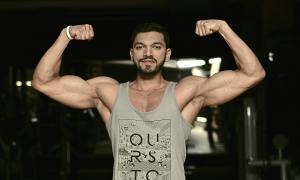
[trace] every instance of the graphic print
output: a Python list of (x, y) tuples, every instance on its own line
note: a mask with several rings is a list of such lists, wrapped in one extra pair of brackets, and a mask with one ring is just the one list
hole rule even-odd
[(118, 175), (120, 180), (171, 180), (170, 176), (171, 166), (171, 121), (167, 119), (152, 121), (129, 120), (119, 120), (119, 163)]

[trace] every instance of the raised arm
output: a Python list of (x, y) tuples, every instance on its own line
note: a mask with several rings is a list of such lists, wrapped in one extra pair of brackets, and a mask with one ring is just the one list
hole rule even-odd
[(176, 92), (184, 92), (185, 97), (177, 94), (177, 98), (182, 109), (186, 111), (193, 111), (195, 114), (201, 107), (211, 105), (218, 105), (226, 102), (236, 97), (250, 88), (254, 86), (265, 77), (265, 72), (261, 64), (256, 56), (243, 40), (235, 33), (225, 21), (212, 19), (210, 20), (203, 20), (197, 21), (196, 26), (195, 33), (200, 36), (206, 36), (216, 32), (222, 36), (230, 48), (236, 63), (238, 69), (222, 71), (209, 78), (194, 77), (192, 76), (182, 79), (178, 85)]
[(91, 40), (94, 36), (94, 32), (92, 26), (87, 24), (85, 25), (78, 25), (70, 27), (69, 34), (72, 39), (68, 38), (66, 31), (66, 27), (62, 30), (59, 36), (52, 46), (47, 50), (40, 60), (34, 72), (32, 83), (33, 87), (51, 98), (60, 102), (66, 105), (76, 108), (87, 108), (96, 107), (99, 109), (98, 105), (103, 103), (99, 97), (99, 94), (103, 94), (102, 91), (112, 86), (114, 87), (119, 83), (114, 80), (108, 77), (99, 77), (88, 80), (84, 80), (77, 76), (70, 75), (60, 76), (59, 74), (62, 58), (63, 53), (71, 39), (82, 40)]

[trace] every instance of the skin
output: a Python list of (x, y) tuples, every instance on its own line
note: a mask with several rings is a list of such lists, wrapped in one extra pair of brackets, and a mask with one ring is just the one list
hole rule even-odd
[[(265, 72), (257, 57), (247, 45), (238, 36), (229, 26), (225, 21), (221, 20), (210, 19), (208, 20), (200, 20), (196, 22), (195, 34), (199, 36), (208, 36), (213, 33), (219, 33), (224, 39), (230, 48), (234, 57), (237, 67), (235, 70), (228, 70), (219, 72), (209, 78), (192, 76), (185, 77), (178, 82), (175, 91), (175, 97), (179, 107), (182, 117), (188, 122), (192, 124), (201, 108), (206, 106), (219, 105), (231, 100), (254, 86), (265, 77)], [(52, 46), (48, 49), (39, 62), (34, 73), (32, 83), (34, 88), (57, 101), (73, 108), (97, 108), (104, 122), (108, 122), (112, 111), (113, 105), (116, 99), (119, 82), (109, 77), (102, 76), (93, 78), (88, 80), (84, 80), (77, 76), (70, 75), (60, 76), (59, 71), (61, 63), (62, 54), (70, 41), (66, 35), (66, 28), (64, 28), (57, 39)], [(132, 60), (138, 69), (136, 79), (129, 84), (129, 99), (132, 105), (140, 111), (145, 112), (155, 109), (160, 103), (165, 89), (169, 82), (163, 78), (161, 68), (164, 62), (169, 60), (171, 56), (171, 49), (167, 48), (162, 34), (157, 32), (144, 32), (138, 34), (129, 53)], [(76, 40), (91, 40), (94, 36), (94, 32), (91, 25), (85, 24), (70, 27), (70, 34)]]

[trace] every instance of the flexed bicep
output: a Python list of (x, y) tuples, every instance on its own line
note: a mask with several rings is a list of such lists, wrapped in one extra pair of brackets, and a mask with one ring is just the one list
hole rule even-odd
[(188, 76), (181, 80), (177, 86), (176, 91), (176, 95), (177, 101), (181, 110), (185, 109), (190, 106), (194, 108), (191, 108), (198, 112), (202, 107), (212, 105), (218, 105), (226, 102), (236, 97), (245, 91), (250, 88), (252, 83), (249, 77), (246, 77), (242, 72), (236, 71), (226, 70), (228, 71), (223, 71), (219, 72), (208, 78), (193, 76)]
[(84, 80), (79, 77), (71, 75), (65, 75), (67, 76), (58, 77), (46, 83), (42, 84), (33, 84), (34, 88), (51, 98), (68, 106), (76, 108), (90, 108), (95, 106), (94, 102), (97, 98), (96, 90), (95, 85), (91, 84)]
[(219, 105), (227, 102), (235, 98), (253, 86), (253, 80), (240, 71), (226, 70), (227, 71), (222, 71), (218, 73), (207, 79), (207, 81), (200, 86), (198, 92), (202, 96), (204, 97), (204, 106), (217, 105)]

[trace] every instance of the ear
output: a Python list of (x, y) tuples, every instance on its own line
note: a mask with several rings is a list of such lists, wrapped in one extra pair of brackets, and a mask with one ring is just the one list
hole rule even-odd
[(133, 50), (134, 49), (130, 48), (130, 59), (133, 60)]
[(171, 56), (171, 52), (172, 53), (170, 48), (167, 48), (166, 57), (166, 61), (169, 61)]

